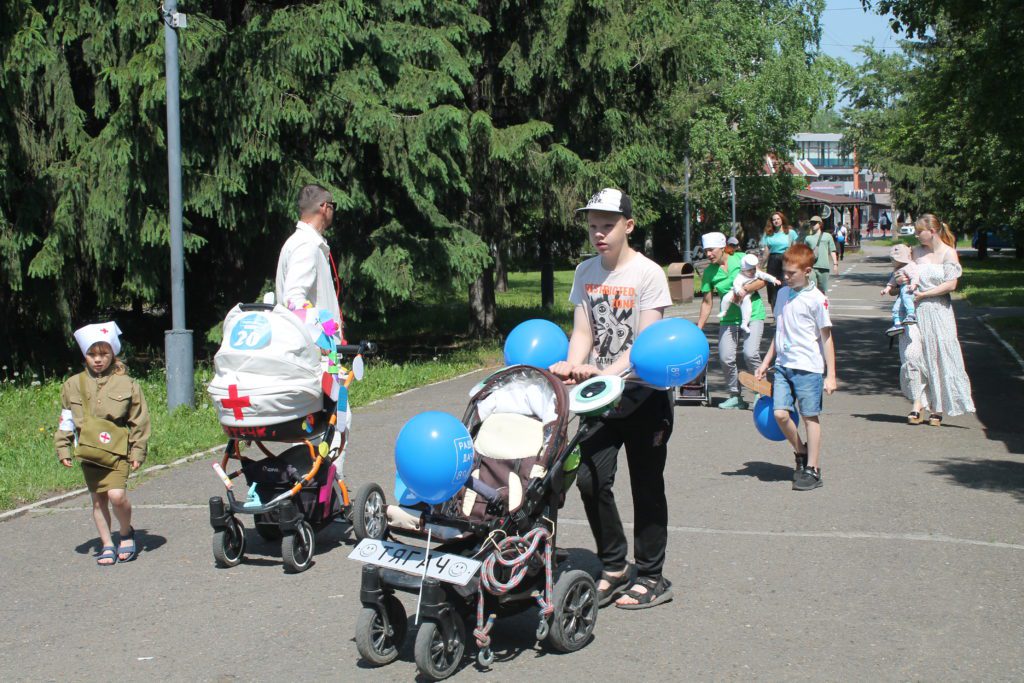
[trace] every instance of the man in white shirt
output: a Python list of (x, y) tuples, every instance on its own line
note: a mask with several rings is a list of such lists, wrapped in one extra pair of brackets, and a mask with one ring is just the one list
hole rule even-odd
[(296, 225), (296, 229), (282, 247), (277, 268), (275, 290), (277, 302), (291, 309), (302, 308), (307, 300), (317, 309), (326, 309), (341, 324), (341, 316), (338, 296), (340, 287), (336, 270), (323, 234), (333, 221), (336, 205), (330, 192), (320, 185), (313, 184), (304, 186), (298, 196), (298, 207), (300, 218)]

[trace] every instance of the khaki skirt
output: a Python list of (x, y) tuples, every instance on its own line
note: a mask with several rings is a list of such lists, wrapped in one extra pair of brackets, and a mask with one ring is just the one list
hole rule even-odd
[(80, 462), (87, 487), (91, 493), (102, 493), (118, 489), (126, 489), (130, 468), (129, 460), (122, 458), (114, 469), (108, 469), (85, 462)]

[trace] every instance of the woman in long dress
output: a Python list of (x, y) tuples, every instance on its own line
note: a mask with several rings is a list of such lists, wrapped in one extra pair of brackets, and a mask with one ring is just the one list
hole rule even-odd
[(924, 421), (922, 410), (929, 410), (928, 424), (940, 427), (944, 414), (954, 416), (975, 411), (971, 393), (970, 381), (965, 370), (950, 293), (955, 289), (962, 272), (955, 246), (955, 238), (947, 225), (931, 214), (924, 214), (915, 221), (915, 232), (920, 245), (912, 251), (919, 271), (920, 287), (915, 296), (917, 324), (907, 326), (900, 340), (900, 383), (904, 395), (914, 403), (907, 419), (909, 424), (919, 424)]

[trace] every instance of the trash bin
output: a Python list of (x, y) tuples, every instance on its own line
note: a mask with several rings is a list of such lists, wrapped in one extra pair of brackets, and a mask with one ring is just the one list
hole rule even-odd
[(671, 298), (674, 303), (687, 303), (692, 301), (694, 297), (694, 269), (692, 264), (684, 262), (669, 264), (667, 273)]

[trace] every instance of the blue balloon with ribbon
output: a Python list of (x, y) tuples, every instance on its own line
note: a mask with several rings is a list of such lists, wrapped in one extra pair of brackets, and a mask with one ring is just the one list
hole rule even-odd
[(647, 383), (662, 387), (677, 387), (691, 382), (701, 375), (708, 363), (710, 349), (706, 336), (693, 322), (680, 318), (667, 318), (651, 324), (639, 334), (630, 351), (630, 358), (637, 375)]
[[(764, 437), (772, 441), (782, 441), (786, 439), (774, 416), (774, 406), (772, 396), (761, 396), (755, 403), (753, 409), (753, 417), (755, 426), (758, 432)], [(797, 425), (799, 424), (799, 415), (794, 411), (790, 411), (790, 416)]]
[(428, 411), (415, 416), (405, 424), (399, 434), (395, 445), (396, 481), (396, 496), (401, 504), (420, 502), (435, 504), (449, 500), (461, 489), (470, 475), (474, 461), (474, 451), (473, 442), (468, 430), (462, 422), (450, 414), (437, 411)]
[(554, 363), (566, 360), (569, 345), (567, 336), (557, 324), (543, 319), (532, 319), (520, 323), (509, 333), (504, 346), (504, 359), (506, 365), (524, 364), (546, 369)]

